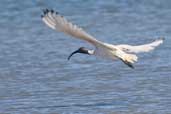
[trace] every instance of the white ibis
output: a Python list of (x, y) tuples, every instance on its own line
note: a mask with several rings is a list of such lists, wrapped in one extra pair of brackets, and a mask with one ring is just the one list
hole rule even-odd
[(156, 47), (163, 43), (164, 38), (161, 38), (156, 40), (151, 43), (146, 44), (142, 45), (135, 46), (124, 44), (118, 45), (114, 45), (102, 42), (98, 40), (89, 34), (87, 33), (81, 28), (73, 24), (67, 20), (57, 12), (55, 12), (52, 10), (45, 9), (43, 12), (42, 19), (45, 24), (51, 28), (58, 31), (63, 32), (69, 35), (79, 39), (84, 40), (93, 45), (95, 48), (94, 50), (90, 50), (84, 47), (82, 47), (70, 54), (69, 58), (68, 56), (68, 61), (71, 57), (71, 56), (77, 53), (87, 54), (89, 55), (93, 55), (114, 60), (118, 59), (122, 60), (125, 64), (132, 68), (134, 68), (133, 63), (137, 61), (138, 59), (138, 57), (134, 54), (137, 53), (144, 52), (148, 52), (152, 50)]

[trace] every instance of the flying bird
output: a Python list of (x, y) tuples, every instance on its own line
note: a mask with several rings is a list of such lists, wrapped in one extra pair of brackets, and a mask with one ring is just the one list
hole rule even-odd
[(137, 61), (138, 59), (139, 58), (135, 55), (136, 53), (147, 52), (151, 51), (156, 47), (163, 43), (164, 38), (160, 38), (152, 42), (147, 44), (134, 46), (125, 44), (115, 45), (103, 42), (98, 40), (86, 32), (80, 27), (76, 26), (78, 25), (73, 24), (70, 22), (65, 18), (58, 13), (53, 10), (50, 10), (47, 9), (43, 10), (43, 15), (41, 15), (42, 19), (43, 22), (48, 26), (53, 29), (67, 34), (73, 37), (86, 41), (91, 44), (95, 47), (94, 50), (88, 49), (84, 47), (81, 47), (77, 50), (73, 52), (69, 55), (68, 60), (75, 54), (78, 53), (93, 55), (105, 58), (114, 60), (118, 59), (120, 60), (128, 66), (132, 68), (134, 68), (133, 63)]

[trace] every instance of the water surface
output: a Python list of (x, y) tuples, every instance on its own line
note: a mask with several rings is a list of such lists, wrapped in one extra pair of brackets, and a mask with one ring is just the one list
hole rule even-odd
[[(26, 1), (12, 0), (0, 0), (0, 59), (0, 113), (13, 114), (63, 114), (77, 114), (141, 114), (145, 113), (152, 114), (167, 114), (171, 113), (171, 58), (170, 50), (171, 34), (171, 0), (157, 0), (153, 1), (145, 0), (132, 0), (128, 1), (124, 0), (112, 0), (108, 1), (100, 0), (96, 1), (88, 0), (53, 0), (49, 1), (41, 0), (36, 1), (30, 0)], [(114, 44), (122, 43), (133, 44), (141, 44), (150, 42), (160, 37), (166, 37), (165, 43), (149, 54), (139, 54), (139, 61), (135, 65), (135, 70), (131, 69), (119, 61), (110, 61), (84, 55), (76, 55), (68, 63), (67, 58), (69, 53), (82, 46), (92, 48), (92, 46), (82, 41), (77, 40), (63, 34), (54, 31), (48, 28), (41, 20), (40, 16), (43, 8), (53, 8), (59, 12), (74, 23), (79, 25), (99, 40)]]

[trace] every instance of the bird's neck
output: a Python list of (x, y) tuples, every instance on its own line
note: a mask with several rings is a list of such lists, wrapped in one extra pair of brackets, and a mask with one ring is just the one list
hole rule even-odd
[(90, 55), (94, 55), (94, 50), (88, 50), (88, 54)]

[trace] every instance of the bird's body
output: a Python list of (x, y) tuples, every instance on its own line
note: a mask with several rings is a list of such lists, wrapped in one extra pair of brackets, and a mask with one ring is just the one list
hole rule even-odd
[(119, 59), (121, 60), (130, 67), (133, 68), (133, 66), (132, 64), (138, 60), (138, 57), (134, 54), (133, 53), (147, 52), (152, 50), (156, 47), (162, 43), (163, 43), (163, 39), (159, 39), (151, 43), (137, 46), (133, 46), (124, 44), (118, 45), (114, 45), (102, 42), (98, 40), (89, 34), (87, 33), (81, 28), (73, 24), (68, 21), (62, 16), (60, 15), (56, 12), (56, 13), (52, 10), (50, 10), (46, 9), (45, 11), (44, 9), (44, 14), (42, 15), (42, 19), (45, 24), (51, 28), (55, 30), (63, 32), (69, 35), (79, 39), (84, 40), (91, 44), (95, 46), (95, 49), (93, 50), (89, 50), (85, 48), (80, 48), (71, 54), (68, 58), (69, 60), (71, 56), (76, 53), (81, 53), (98, 56), (101, 57), (114, 60)]

